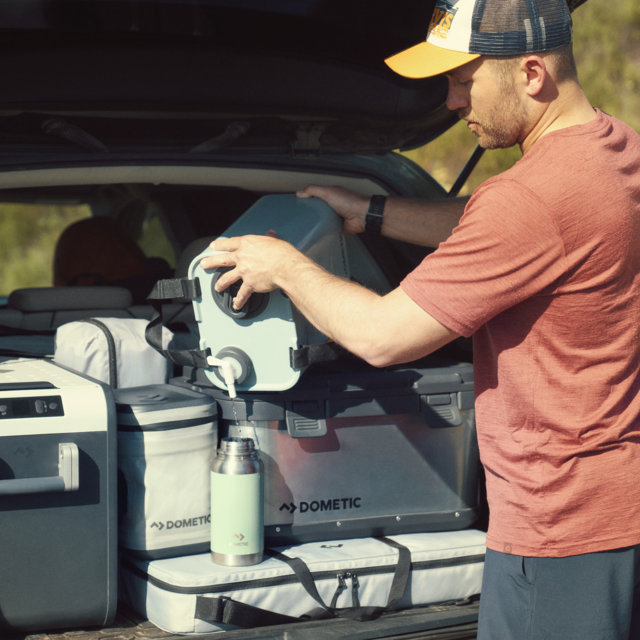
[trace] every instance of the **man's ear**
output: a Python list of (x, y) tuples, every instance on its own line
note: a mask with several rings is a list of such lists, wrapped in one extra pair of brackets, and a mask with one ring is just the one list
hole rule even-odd
[(528, 54), (523, 57), (521, 68), (522, 75), (525, 85), (526, 94), (532, 97), (537, 96), (541, 93), (545, 85), (548, 75), (545, 58), (535, 54)]

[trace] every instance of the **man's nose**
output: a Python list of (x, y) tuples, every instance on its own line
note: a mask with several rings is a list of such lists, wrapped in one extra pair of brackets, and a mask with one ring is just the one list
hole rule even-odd
[(469, 105), (469, 101), (465, 90), (452, 78), (448, 76), (448, 82), (449, 84), (446, 105), (448, 109), (454, 111), (460, 109), (466, 109)]

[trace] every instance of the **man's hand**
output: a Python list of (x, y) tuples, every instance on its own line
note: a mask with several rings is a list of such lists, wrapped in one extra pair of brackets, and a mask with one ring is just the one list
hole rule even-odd
[[(384, 218), (382, 234), (387, 237), (419, 245), (436, 248), (450, 236), (464, 212), (469, 197), (423, 201), (397, 197), (392, 197), (387, 200), (384, 210)], [(304, 190), (296, 192), (299, 198), (317, 197), (323, 199), (344, 219), (344, 234), (348, 235), (364, 232), (366, 215), (370, 204), (370, 197), (362, 195), (340, 186), (327, 186), (309, 185)]]
[(309, 185), (303, 191), (298, 191), (296, 195), (301, 198), (317, 197), (326, 201), (344, 220), (344, 235), (348, 235), (365, 232), (365, 219), (369, 206), (370, 198), (362, 195), (340, 186), (327, 186)]
[(267, 232), (266, 236), (251, 235), (217, 240), (210, 244), (211, 250), (227, 252), (212, 256), (204, 257), (199, 265), (206, 270), (222, 267), (233, 267), (230, 271), (223, 274), (216, 283), (215, 287), (218, 292), (223, 291), (242, 278), (243, 282), (234, 301), (234, 307), (237, 311), (242, 308), (253, 292), (266, 293), (278, 287), (278, 274), (287, 269), (292, 269), (297, 261), (308, 260), (290, 244), (278, 239), (275, 232)]

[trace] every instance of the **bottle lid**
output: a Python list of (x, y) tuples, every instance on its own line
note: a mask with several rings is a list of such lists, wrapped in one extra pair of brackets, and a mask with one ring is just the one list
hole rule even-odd
[(237, 437), (229, 436), (221, 439), (220, 447), (219, 451), (224, 454), (241, 455), (249, 455), (255, 451), (255, 444), (253, 438), (243, 437)]

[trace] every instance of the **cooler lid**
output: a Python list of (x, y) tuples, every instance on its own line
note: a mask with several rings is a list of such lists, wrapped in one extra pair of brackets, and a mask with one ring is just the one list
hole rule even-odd
[(164, 384), (156, 384), (112, 390), (116, 404), (118, 426), (133, 426), (148, 427), (161, 424), (166, 428), (171, 428), (171, 423), (176, 428), (186, 426), (194, 420), (205, 419), (211, 422), (217, 415), (217, 402), (210, 396), (187, 389)]

